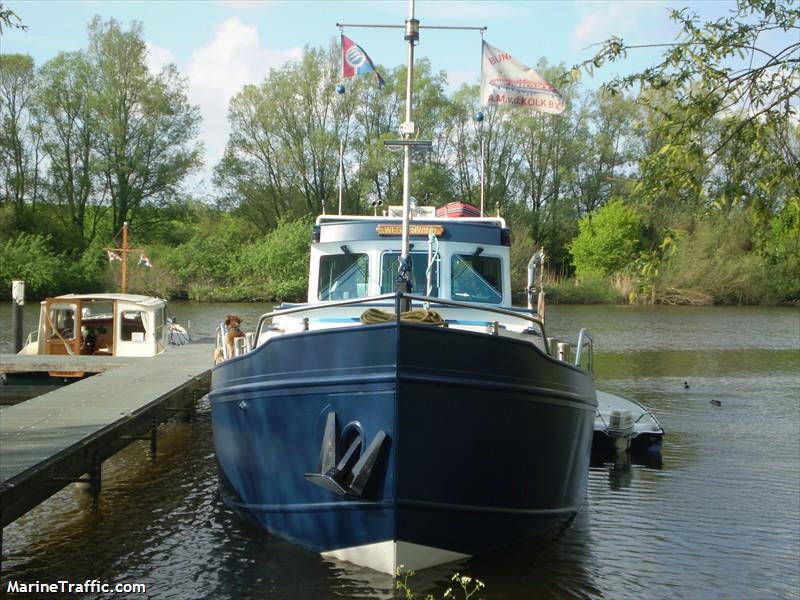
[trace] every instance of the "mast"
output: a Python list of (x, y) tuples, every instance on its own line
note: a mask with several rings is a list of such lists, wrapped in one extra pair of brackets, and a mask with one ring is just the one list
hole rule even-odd
[[(400, 264), (395, 288), (397, 292), (409, 293), (411, 289), (409, 254), (410, 191), (411, 181), (411, 158), (413, 149), (428, 150), (432, 149), (432, 142), (413, 139), (416, 132), (413, 120), (413, 93), (414, 47), (419, 40), (419, 32), (422, 27), (415, 17), (415, 0), (409, 0), (409, 16), (404, 25), (360, 24), (336, 23), (340, 29), (346, 27), (383, 28), (404, 28), (405, 34), (404, 39), (408, 42), (405, 119), (400, 128), (401, 140), (384, 140), (384, 146), (392, 148), (402, 145), (404, 153), (403, 186), (403, 198)], [(487, 27), (433, 26), (424, 26), (424, 28), (446, 30), (474, 30), (483, 34)], [(400, 311), (410, 310), (410, 300), (404, 298), (399, 301)]]
[(122, 229), (122, 241), (121, 248), (113, 248), (109, 251), (116, 252), (120, 252), (121, 257), (116, 260), (121, 260), (121, 278), (120, 285), (121, 293), (126, 293), (127, 289), (127, 257), (129, 252), (143, 252), (143, 250), (139, 248), (128, 248), (128, 222), (124, 221)]
[[(400, 131), (404, 141), (409, 141), (416, 130), (412, 119), (413, 109), (413, 84), (414, 50), (415, 43), (419, 40), (419, 21), (414, 18), (415, 0), (409, 0), (409, 17), (405, 24), (405, 39), (408, 43), (405, 119)], [(410, 194), (411, 174), (411, 153), (412, 149), (410, 145), (404, 145), (403, 198), (403, 213), (401, 251), (401, 267), (408, 268), (409, 242)], [(406, 270), (400, 275), (410, 284)]]

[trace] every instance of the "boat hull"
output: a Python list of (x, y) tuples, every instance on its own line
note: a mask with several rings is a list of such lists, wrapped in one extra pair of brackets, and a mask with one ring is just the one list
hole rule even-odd
[[(596, 402), (592, 375), (543, 354), (531, 344), (497, 336), (419, 325), (392, 323), (283, 335), (247, 354), (220, 365), (213, 371), (211, 399), (214, 439), (226, 501), (271, 532), (319, 552), (392, 573), (400, 563), (409, 568), (422, 568), (530, 538), (575, 514), (585, 497)], [(319, 484), (328, 422), (334, 422), (337, 462), (354, 439), (359, 440), (362, 457), (373, 442), (379, 446), (365, 485), (359, 493)], [(346, 488), (347, 475), (340, 478)]]
[[(657, 432), (644, 432), (634, 434), (631, 438), (629, 453), (652, 457), (660, 457), (662, 453), (663, 437), (663, 432)], [(593, 452), (605, 455), (612, 455), (616, 453), (613, 439), (609, 434), (602, 430), (595, 429), (593, 437)]]

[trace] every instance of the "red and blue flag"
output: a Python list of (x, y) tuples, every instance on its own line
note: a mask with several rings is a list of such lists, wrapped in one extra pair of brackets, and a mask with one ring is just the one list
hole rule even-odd
[(375, 68), (373, 62), (369, 56), (360, 46), (344, 35), (341, 36), (342, 46), (342, 74), (343, 78), (351, 78), (366, 73), (373, 72), (377, 78), (378, 84), (381, 88), (385, 85), (385, 81)]

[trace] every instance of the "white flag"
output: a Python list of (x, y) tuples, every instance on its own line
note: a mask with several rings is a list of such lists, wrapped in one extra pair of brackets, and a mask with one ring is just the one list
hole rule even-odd
[(143, 266), (150, 268), (152, 268), (152, 264), (149, 258), (142, 253), (139, 258), (138, 265)]
[(122, 257), (116, 253), (110, 250), (107, 250), (107, 254), (109, 262), (118, 261), (122, 261)]
[(526, 107), (545, 113), (559, 114), (565, 110), (565, 103), (558, 90), (544, 79), (534, 70), (518, 62), (509, 54), (490, 45), (484, 41), (480, 94), (481, 105), (485, 107), (490, 105), (520, 107)]

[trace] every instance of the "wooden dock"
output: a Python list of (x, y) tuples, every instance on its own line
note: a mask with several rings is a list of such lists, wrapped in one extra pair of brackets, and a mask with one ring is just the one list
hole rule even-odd
[[(102, 370), (98, 374), (13, 406), (0, 408), (0, 523), (5, 526), (71, 482), (86, 481), (95, 494), (99, 493), (102, 462), (135, 440), (149, 440), (155, 458), (158, 424), (177, 414), (191, 412), (194, 401), (209, 390), (213, 344), (192, 343), (185, 346), (172, 348), (156, 357), (148, 358), (46, 357), (60, 363), (80, 358), (101, 360), (81, 361), (74, 370)], [(0, 363), (10, 370), (11, 363), (33, 365), (44, 357), (21, 357), (17, 355), (0, 355)], [(71, 370), (64, 363), (57, 370)]]

